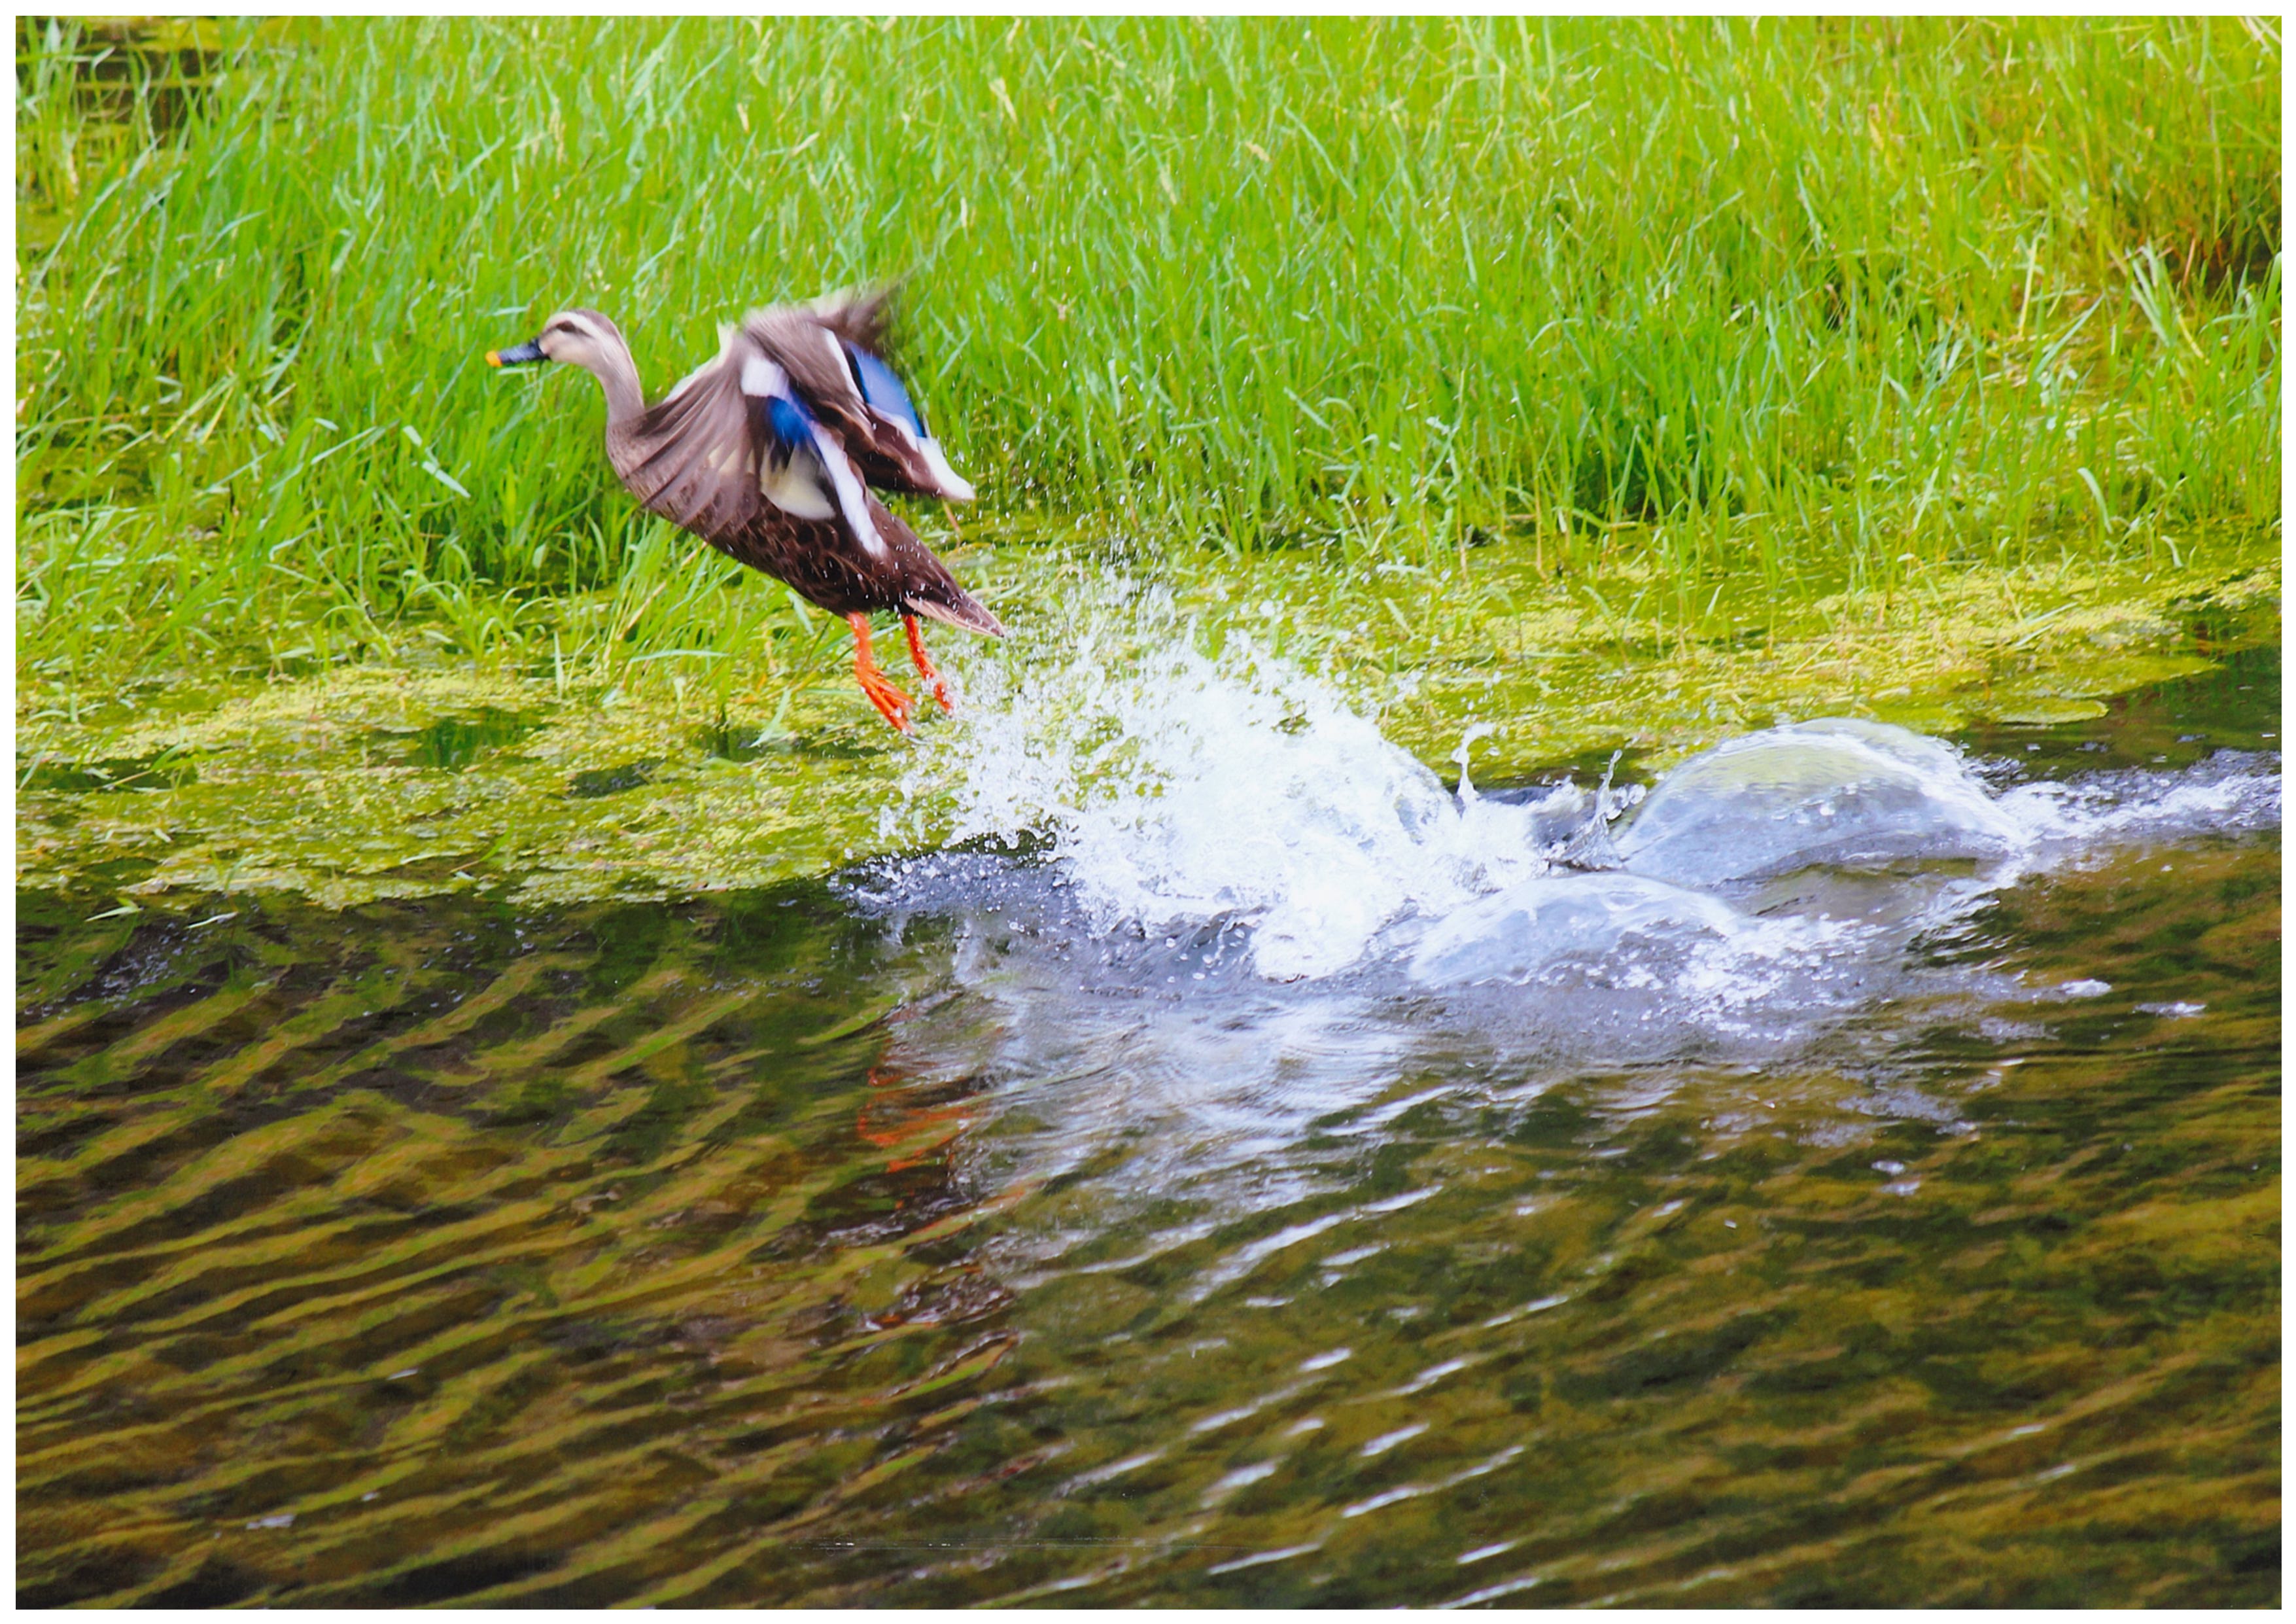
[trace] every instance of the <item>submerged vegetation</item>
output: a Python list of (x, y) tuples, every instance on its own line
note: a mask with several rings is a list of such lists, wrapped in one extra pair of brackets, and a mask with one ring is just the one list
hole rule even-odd
[[(1471, 23), (482, 22), (207, 22), (160, 35), (19, 25), (18, 687), (29, 879), (119, 855), (88, 765), (219, 744), (190, 725), (460, 684), (387, 725), (421, 731), (483, 708), (556, 716), (504, 757), (615, 778), (678, 738), (691, 756), (835, 783), (849, 696), (819, 688), (843, 654), (834, 624), (635, 509), (603, 472), (586, 384), (489, 376), (480, 356), (572, 302), (614, 313), (655, 390), (714, 348), (714, 327), (753, 303), (903, 275), (908, 365), (926, 410), (983, 503), (917, 516), (927, 537), (1058, 636), (1064, 579), (1115, 545), (1133, 574), (1173, 582), (1218, 636), (1241, 603), (1378, 706), (1431, 762), (1448, 758), (1469, 701), (1434, 701), (1447, 660), (1541, 707), (1505, 758), (1519, 769), (1638, 735), (1660, 749), (1697, 742), (1666, 700), (1706, 680), (1739, 718), (1824, 701), (1932, 720), (1999, 703), (2080, 702), (2159, 675), (2187, 603), (2237, 577), (2234, 597), (2277, 599), (2281, 43), (2271, 22)], [(1603, 663), (1650, 673), (1647, 718), (1572, 676)], [(1823, 693), (1795, 688), (1782, 643), (1850, 669)], [(306, 751), (366, 736), (340, 717)], [(611, 741), (568, 763), (565, 730)]]

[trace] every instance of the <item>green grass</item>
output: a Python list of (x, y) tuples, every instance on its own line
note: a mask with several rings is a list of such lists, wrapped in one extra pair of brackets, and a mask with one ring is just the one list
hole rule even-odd
[(1685, 620), (1726, 580), (1780, 603), (1895, 586), (1904, 574), (2076, 557), (2175, 569), (2194, 529), (2278, 524), (2280, 45), (2275, 23), (893, 23), (430, 22), (208, 24), (164, 59), (68, 24), (18, 35), (19, 687), (52, 700), (194, 669), (287, 672), (434, 646), (603, 679), (662, 676), (713, 690), (836, 657), (819, 618), (633, 510), (596, 450), (602, 409), (586, 379), (490, 374), (480, 355), (578, 301), (616, 315), (656, 390), (715, 349), (715, 325), (752, 304), (880, 277), (906, 277), (907, 371), (955, 461), (984, 492), (964, 529), (1008, 537), (1057, 519), (1124, 530), (1176, 575), (1211, 549), (1311, 548), (1332, 564), (1439, 563), (1493, 537), (1526, 545), (1546, 570), (1647, 567)]

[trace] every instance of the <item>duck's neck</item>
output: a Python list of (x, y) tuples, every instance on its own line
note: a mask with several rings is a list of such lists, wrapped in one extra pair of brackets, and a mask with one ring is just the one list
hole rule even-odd
[(585, 363), (603, 386), (607, 404), (607, 427), (611, 433), (633, 424), (644, 411), (643, 392), (636, 368), (626, 343), (616, 334), (600, 346), (594, 363)]

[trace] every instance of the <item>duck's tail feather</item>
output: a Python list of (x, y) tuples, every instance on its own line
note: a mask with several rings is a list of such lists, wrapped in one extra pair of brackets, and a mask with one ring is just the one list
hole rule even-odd
[(898, 517), (891, 513), (873, 493), (866, 496), (867, 509), (879, 531), (890, 542), (900, 575), (897, 608), (985, 636), (1002, 637), (1007, 634), (1000, 620), (959, 585), (948, 570)]
[(981, 635), (1002, 638), (1007, 634), (1000, 620), (963, 588), (951, 582), (932, 584), (909, 595), (904, 606), (914, 613)]

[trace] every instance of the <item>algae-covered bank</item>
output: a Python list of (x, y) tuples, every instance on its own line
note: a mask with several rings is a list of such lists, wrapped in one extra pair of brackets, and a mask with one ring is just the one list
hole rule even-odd
[[(2281, 37), (2274, 21), (74, 21), (17, 23), (17, 1598), (26, 1605), (2232, 1605), (2280, 1596)], [(958, 705), (898, 737), (854, 687), (844, 625), (636, 510), (606, 470), (586, 380), (490, 373), (480, 356), (576, 303), (614, 315), (660, 391), (750, 306), (898, 278), (900, 369), (979, 502), (902, 511), (1013, 636), (936, 646)]]
[(928, 849), (949, 838), (964, 783), (1001, 734), (1035, 719), (1073, 748), (1094, 731), (1154, 724), (1110, 704), (1101, 685), (1185, 647), (1226, 668), (1278, 665), (1358, 709), (1429, 766), (1501, 784), (1600, 765), (1615, 750), (1636, 777), (1729, 735), (1780, 720), (1856, 714), (1950, 734), (1983, 724), (2073, 722), (2107, 715), (2120, 694), (2214, 668), (2229, 652), (2278, 639), (2279, 559), (2263, 545), (2194, 549), (2185, 569), (2080, 565), (1907, 574), (1897, 588), (1782, 608), (1744, 590), (1718, 592), (1686, 623), (1643, 611), (1657, 578), (1648, 566), (1555, 580), (1524, 544), (1497, 543), (1435, 566), (1349, 566), (1294, 554), (1158, 566), (1121, 543), (1037, 540), (960, 554), (1017, 630), (1009, 647), (955, 650), (948, 660), (968, 703), (914, 746), (882, 730), (838, 665), (725, 692), (427, 650), (290, 678), (201, 684), (181, 677), (19, 720), (19, 885), (103, 897), (121, 910), (179, 908), (219, 894), (295, 893), (331, 905), (473, 890), (521, 903), (667, 897), (823, 876), (866, 857)]

